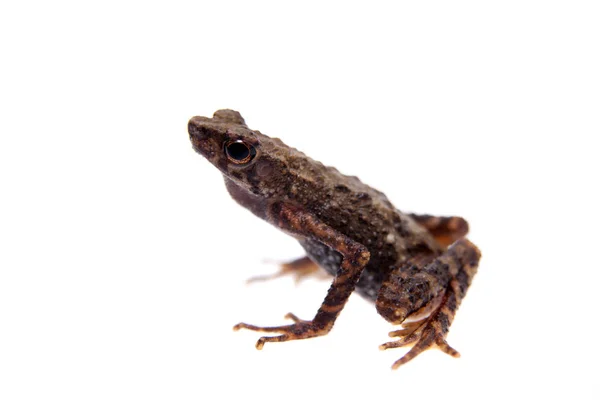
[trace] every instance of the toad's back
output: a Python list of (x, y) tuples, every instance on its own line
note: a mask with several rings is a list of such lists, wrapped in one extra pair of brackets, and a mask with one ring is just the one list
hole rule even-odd
[[(310, 212), (327, 225), (368, 248), (371, 258), (356, 287), (360, 294), (372, 300), (376, 299), (378, 290), (391, 268), (401, 264), (409, 258), (419, 254), (435, 256), (443, 250), (427, 231), (410, 217), (397, 210), (383, 193), (361, 182), (357, 177), (344, 175), (335, 168), (325, 166), (300, 152), (283, 144), (279, 140), (274, 139), (282, 145), (275, 150), (286, 162), (286, 181), (285, 190), (282, 194), (285, 201), (295, 204)], [(331, 274), (335, 275), (341, 261), (341, 255), (319, 241), (300, 239), (301, 244), (311, 258)]]

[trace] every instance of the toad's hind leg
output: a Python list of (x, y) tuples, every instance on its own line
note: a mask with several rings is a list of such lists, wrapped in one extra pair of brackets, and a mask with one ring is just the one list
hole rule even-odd
[(460, 217), (443, 217), (428, 215), (410, 214), (408, 215), (420, 225), (427, 229), (431, 235), (435, 238), (437, 242), (446, 247), (465, 236), (469, 230), (469, 226), (466, 220)]
[(413, 322), (404, 325), (405, 329), (392, 332), (390, 336), (400, 336), (401, 339), (381, 345), (381, 349), (401, 347), (414, 343), (411, 350), (393, 364), (392, 368), (396, 368), (412, 359), (425, 350), (435, 345), (443, 351), (455, 357), (459, 356), (458, 352), (448, 345), (445, 339), (458, 307), (464, 297), (478, 266), (480, 253), (476, 246), (466, 239), (460, 239), (451, 246), (441, 255), (423, 267), (408, 264), (391, 273), (390, 279), (383, 284), (376, 303), (378, 312), (393, 324), (400, 324), (407, 318), (418, 314), (430, 304), (438, 304), (421, 323)]

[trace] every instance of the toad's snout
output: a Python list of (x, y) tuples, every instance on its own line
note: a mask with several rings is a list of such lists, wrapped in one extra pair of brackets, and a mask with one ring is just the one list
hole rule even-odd
[(189, 121), (188, 126), (188, 131), (190, 138), (191, 139), (204, 140), (207, 138), (207, 134), (205, 129), (203, 129), (201, 125), (197, 124), (198, 123), (194, 120), (200, 117), (194, 117)]

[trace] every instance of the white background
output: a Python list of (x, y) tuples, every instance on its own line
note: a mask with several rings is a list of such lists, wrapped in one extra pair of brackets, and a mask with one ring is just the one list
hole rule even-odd
[[(598, 135), (600, 131), (600, 9), (595, 1), (286, 2), (195, 2), (2, 2), (0, 12), (0, 399), (41, 399), (354, 398), (598, 398), (598, 276)], [(277, 270), (264, 259), (287, 260), (302, 254), (298, 244), (230, 201), (217, 170), (192, 151), (185, 128), (191, 115), (210, 115), (220, 107), (240, 110), (250, 125), (386, 192), (400, 210), (466, 217), (472, 226), (470, 237), (484, 252), (479, 271), (447, 338), (463, 355), (459, 360), (431, 350), (394, 372), (389, 367), (405, 350), (378, 351), (390, 328), (369, 303), (354, 295), (328, 337), (254, 348), (257, 332), (232, 332), (234, 323), (280, 324), (288, 311), (310, 319), (327, 291), (327, 281), (308, 280), (296, 287), (290, 278), (246, 287), (245, 278)]]

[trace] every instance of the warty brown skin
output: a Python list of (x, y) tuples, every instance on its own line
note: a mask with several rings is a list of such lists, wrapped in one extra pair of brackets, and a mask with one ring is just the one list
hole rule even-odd
[[(193, 147), (222, 172), (227, 189), (233, 198), (256, 215), (296, 238), (305, 249), (309, 258), (335, 277), (321, 307), (311, 321), (302, 320), (291, 314), (286, 315), (295, 322), (284, 326), (262, 327), (241, 323), (234, 327), (281, 334), (259, 338), (257, 345), (259, 349), (267, 342), (278, 342), (320, 336), (329, 332), (351, 293), (355, 290), (364, 297), (375, 302), (378, 313), (393, 324), (401, 324), (404, 329), (392, 332), (390, 336), (401, 336), (400, 340), (384, 344), (382, 349), (414, 344), (413, 348), (392, 367), (398, 367), (433, 345), (454, 356), (459, 354), (444, 341), (449, 326), (477, 268), (480, 251), (464, 237), (469, 229), (466, 221), (458, 217), (440, 217), (402, 213), (394, 207), (384, 194), (361, 182), (358, 178), (343, 175), (333, 167), (327, 167), (277, 139), (248, 128), (240, 114), (231, 110), (218, 110), (212, 118), (194, 117), (189, 121), (188, 130)], [(286, 265), (289, 270), (307, 268), (310, 264), (304, 261)]]

